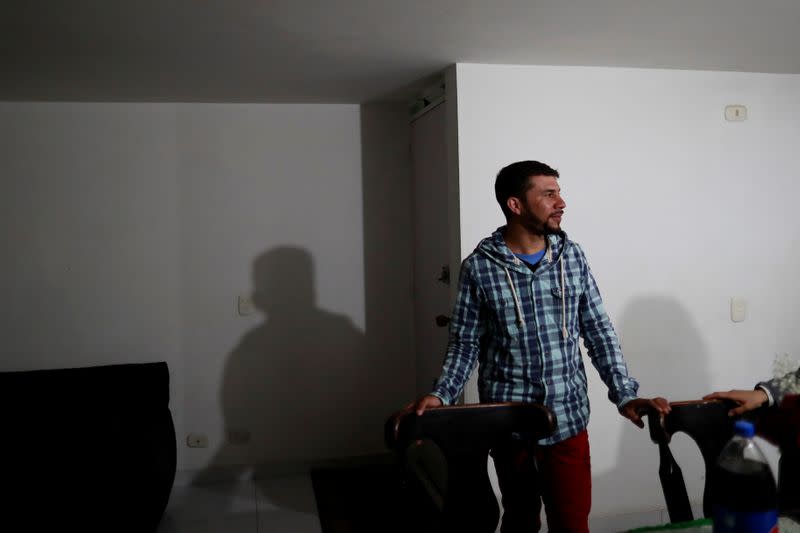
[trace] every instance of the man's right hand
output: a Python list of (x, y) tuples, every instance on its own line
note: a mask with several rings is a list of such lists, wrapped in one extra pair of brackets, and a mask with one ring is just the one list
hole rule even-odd
[(416, 412), (417, 417), (418, 416), (422, 415), (425, 410), (430, 407), (439, 407), (443, 405), (441, 399), (435, 396), (429, 394), (421, 398), (412, 404), (410, 404)]

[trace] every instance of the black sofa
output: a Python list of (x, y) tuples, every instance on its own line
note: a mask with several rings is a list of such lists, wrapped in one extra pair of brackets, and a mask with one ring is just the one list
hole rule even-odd
[(0, 373), (0, 470), (1, 528), (6, 531), (68, 530), (73, 526), (80, 531), (104, 531), (148, 533), (156, 530), (166, 507), (176, 473), (176, 436), (169, 404), (169, 369), (165, 362)]

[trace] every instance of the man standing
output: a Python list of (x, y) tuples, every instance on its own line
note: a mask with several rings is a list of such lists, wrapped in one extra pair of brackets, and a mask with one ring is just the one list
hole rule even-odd
[(638, 383), (630, 377), (613, 327), (603, 307), (601, 297), (581, 247), (567, 238), (560, 226), (566, 204), (561, 197), (557, 171), (538, 161), (520, 161), (503, 168), (496, 177), (495, 194), (508, 223), (480, 243), (462, 264), (458, 295), (451, 321), (449, 343), (441, 375), (433, 391), (416, 402), (417, 415), (421, 415), (426, 408), (455, 403), (477, 361), (479, 365), (479, 391), (481, 403), (514, 401), (543, 403), (553, 411), (558, 425), (553, 435), (537, 443), (527, 442), (525, 435), (514, 435), (507, 443), (492, 451), (503, 499), (503, 533), (539, 531), (540, 502), (544, 501), (549, 531), (588, 532), (588, 519), (591, 503), (591, 476), (587, 427), (589, 416), (587, 379), (579, 347), (579, 337), (583, 337), (590, 358), (609, 390), (608, 396), (623, 415), (642, 428), (641, 414), (649, 405), (665, 413), (670, 410), (666, 399), (637, 399)]

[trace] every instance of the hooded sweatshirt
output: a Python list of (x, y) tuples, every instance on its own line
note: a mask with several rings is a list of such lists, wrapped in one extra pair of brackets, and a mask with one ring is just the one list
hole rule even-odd
[(760, 388), (767, 393), (769, 405), (773, 405), (780, 406), (785, 396), (793, 394), (800, 394), (800, 367), (795, 371), (789, 372), (782, 376), (777, 377), (771, 380), (759, 383), (755, 388)]
[(450, 324), (448, 348), (441, 375), (432, 394), (448, 405), (456, 402), (477, 361), (479, 365), (478, 384), (481, 403), (506, 402), (532, 402), (544, 404), (553, 411), (557, 426), (555, 432), (539, 443), (552, 444), (576, 435), (587, 427), (590, 411), (587, 390), (587, 379), (579, 344), (582, 336), (590, 359), (608, 388), (608, 398), (619, 408), (637, 396), (638, 384), (628, 373), (615, 331), (604, 309), (600, 294), (582, 249), (563, 233), (549, 235), (546, 240), (546, 252), (534, 272), (512, 253), (504, 241), (501, 227), (479, 245), (462, 263), (457, 298)]

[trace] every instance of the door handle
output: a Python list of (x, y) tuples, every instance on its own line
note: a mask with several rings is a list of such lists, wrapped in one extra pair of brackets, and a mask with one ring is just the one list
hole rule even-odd
[(439, 315), (435, 317), (436, 326), (440, 327), (444, 327), (448, 325), (451, 319), (450, 317), (443, 315)]
[(436, 280), (443, 283), (446, 285), (450, 285), (450, 270), (449, 265), (442, 265), (440, 273)]

